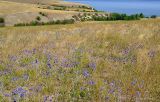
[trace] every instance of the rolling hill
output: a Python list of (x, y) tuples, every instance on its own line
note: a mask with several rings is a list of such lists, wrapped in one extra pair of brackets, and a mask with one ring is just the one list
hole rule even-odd
[[(55, 6), (53, 7), (60, 7), (58, 6), (67, 7), (74, 7), (76, 8), (80, 6), (84, 6), (83, 4), (73, 3), (65, 2), (61, 2), (63, 1), (57, 2), (53, 1), (53, 2), (49, 0), (47, 1), (45, 0), (37, 1), (41, 3), (37, 3), (36, 4), (37, 0), (34, 1), (30, 0), (13, 0), (15, 1), (9, 0), (0, 0), (0, 17), (6, 18), (5, 19), (5, 25), (8, 26), (13, 26), (14, 24), (21, 23), (28, 23), (36, 20), (37, 17), (39, 17), (41, 18), (41, 22), (47, 22), (55, 20), (55, 21), (58, 20), (72, 19), (72, 16), (76, 15), (80, 12), (70, 10), (72, 11), (58, 10), (49, 9), (47, 8), (53, 5)], [(41, 12), (48, 16), (44, 16), (39, 13)], [(86, 5), (84, 5), (88, 7), (90, 6)]]

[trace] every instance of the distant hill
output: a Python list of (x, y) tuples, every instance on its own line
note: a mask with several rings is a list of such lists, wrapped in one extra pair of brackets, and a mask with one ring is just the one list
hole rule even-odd
[[(36, 3), (36, 0), (0, 0), (0, 17), (3, 17), (5, 20), (5, 25), (8, 26), (13, 26), (14, 24), (21, 23), (28, 23), (34, 21), (35, 21), (38, 16), (41, 17), (41, 22), (46, 22), (54, 20), (58, 20), (71, 19), (73, 15), (77, 14), (76, 12), (72, 11), (69, 12), (60, 10), (54, 10), (44, 9), (38, 8), (39, 6), (35, 4), (31, 4), (34, 3)], [(43, 13), (47, 14), (47, 17), (40, 15), (39, 12), (43, 12)], [(50, 3), (45, 1), (50, 1), (52, 0), (37, 0), (40, 1), (44, 1), (47, 3)], [(27, 3), (18, 3), (20, 2), (29, 2)], [(15, 2), (10, 2), (10, 1), (14, 1)], [(54, 1), (53, 4), (55, 3)]]
[[(5, 26), (12, 26), (19, 23), (29, 23), (33, 21), (37, 21), (36, 17), (40, 18), (40, 21), (38, 22), (49, 22), (54, 20), (54, 21), (58, 20), (73, 19), (73, 16), (78, 14), (79, 13), (80, 13), (77, 9), (82, 11), (86, 9), (82, 7), (90, 7), (90, 6), (82, 4), (77, 3), (67, 2), (59, 0), (0, 0), (0, 17), (4, 18), (5, 22)], [(66, 10), (58, 10), (54, 8), (66, 8), (67, 6), (70, 11)], [(46, 15), (47, 16), (41, 15), (40, 12)]]
[(92, 7), (89, 5), (78, 3), (71, 2), (67, 2), (60, 0), (0, 0), (1, 1), (6, 1), (19, 3), (23, 3), (36, 4), (51, 4), (65, 6), (81, 6), (79, 5), (84, 6)]
[(58, 1), (60, 0), (0, 0), (1, 1), (9, 1), (14, 2), (27, 3), (31, 3), (35, 4), (40, 3), (44, 3), (44, 4), (53, 2)]

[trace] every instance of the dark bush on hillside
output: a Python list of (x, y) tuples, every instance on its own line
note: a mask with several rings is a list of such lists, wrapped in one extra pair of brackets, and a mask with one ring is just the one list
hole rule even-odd
[(5, 22), (4, 18), (0, 18), (0, 27), (4, 27), (5, 26)]
[(145, 17), (143, 13), (140, 13), (139, 17), (142, 18), (144, 18)]
[(153, 15), (149, 18), (157, 18), (157, 16), (155, 15)]
[(90, 7), (84, 6), (79, 6), (79, 8), (92, 9)]
[(30, 24), (26, 24), (29, 26), (30, 25), (35, 26), (39, 24), (40, 23), (36, 21), (32, 21)]
[(98, 21), (108, 21), (121, 20), (139, 20), (142, 16), (142, 14), (136, 14), (132, 15), (122, 14), (117, 13), (113, 13), (109, 16), (100, 16), (97, 14), (93, 16), (92, 15), (93, 20)]
[(48, 9), (61, 10), (66, 10), (68, 8), (65, 6), (54, 6), (54, 5), (48, 8)]
[(45, 22), (46, 23), (42, 22), (33, 21), (30, 23), (22, 23), (16, 24), (13, 26), (32, 26), (45, 25), (49, 25), (62, 24), (73, 24), (75, 21), (73, 19), (70, 19), (66, 20), (59, 20), (55, 21)]
[(26, 24), (24, 23), (19, 23), (17, 24), (13, 25), (15, 26), (26, 26)]
[(39, 12), (39, 14), (43, 16), (47, 16), (48, 15), (42, 12)]
[(112, 15), (111, 13), (111, 18), (109, 19), (114, 20), (139, 20), (140, 19), (142, 15), (138, 14), (131, 15), (121, 14), (113, 13)]
[(36, 20), (40, 21), (42, 19), (38, 16), (37, 15)]
[(4, 18), (0, 18), (0, 23), (4, 23)]
[(111, 15), (110, 19), (113, 20), (122, 20), (123, 18), (122, 19), (121, 14), (115, 13), (111, 14)]
[(55, 24), (61, 24), (61, 22), (62, 21), (59, 20), (55, 21)]
[(64, 20), (60, 23), (65, 24), (70, 24), (74, 23), (74, 20), (72, 19), (68, 20)]

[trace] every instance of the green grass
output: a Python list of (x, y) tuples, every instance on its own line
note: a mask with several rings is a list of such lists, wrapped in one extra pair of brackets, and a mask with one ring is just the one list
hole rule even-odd
[[(159, 95), (160, 93), (160, 68), (159, 64), (160, 60), (160, 22), (159, 18), (154, 20), (127, 21), (105, 22), (90, 22), (68, 25), (37, 26), (17, 27), (8, 27), (0, 28), (0, 100), (2, 101), (18, 100), (24, 102), (39, 102), (47, 100), (46, 102), (50, 100), (61, 102), (87, 102), (85, 101), (94, 102), (113, 102), (118, 101), (134, 102), (139, 100), (143, 102), (156, 102), (160, 101)], [(18, 89), (17, 93), (13, 90)]]

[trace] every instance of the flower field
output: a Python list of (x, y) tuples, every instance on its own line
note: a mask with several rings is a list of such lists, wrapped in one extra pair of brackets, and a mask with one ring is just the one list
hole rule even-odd
[(76, 24), (66, 25), (41, 26), (31, 27), (8, 27), (0, 28), (0, 101), (3, 102), (74, 102), (160, 102), (160, 22), (159, 18), (154, 20), (129, 21), (101, 22), (89, 22)]

